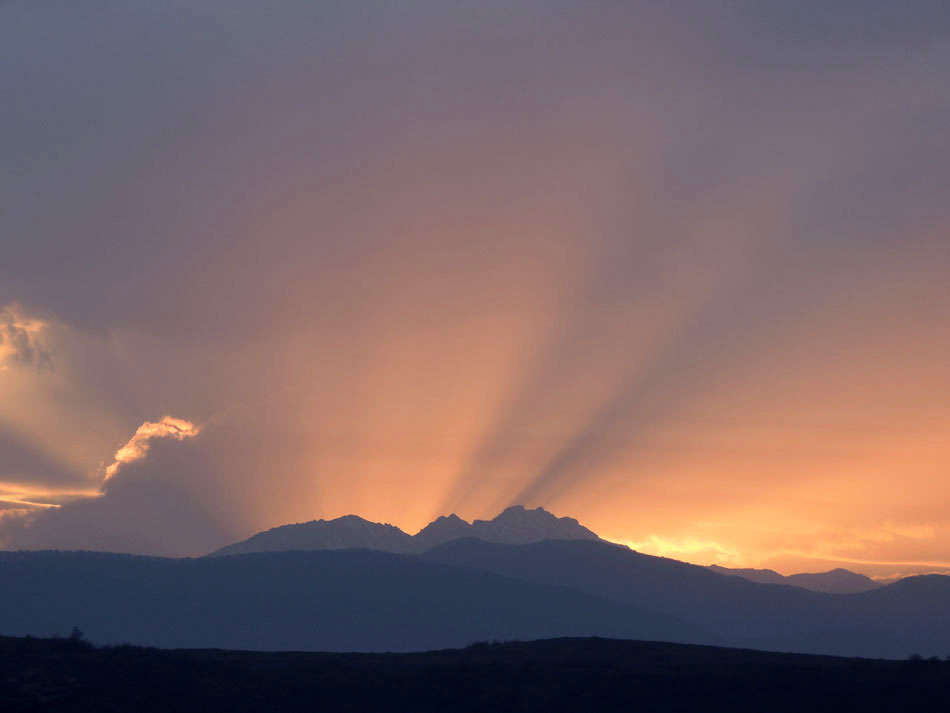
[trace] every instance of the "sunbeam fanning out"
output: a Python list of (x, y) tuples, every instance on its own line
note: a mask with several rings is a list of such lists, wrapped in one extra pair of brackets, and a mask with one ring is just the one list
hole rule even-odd
[(487, 519), (513, 504), (551, 509), (634, 549), (696, 562), (791, 570), (848, 564), (879, 577), (941, 569), (950, 559), (950, 237), (950, 12), (931, 0), (875, 1), (562, 3), (490, 0), (466, 3), (207, 0), (201, 3), (0, 3), (0, 537), (5, 547), (104, 549), (198, 556), (271, 527), (353, 514), (415, 532), (440, 515)]

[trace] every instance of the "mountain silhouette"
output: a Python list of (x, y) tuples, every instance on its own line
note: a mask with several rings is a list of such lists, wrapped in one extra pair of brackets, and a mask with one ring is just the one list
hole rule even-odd
[(821, 573), (803, 573), (784, 576), (772, 569), (735, 569), (722, 567), (718, 565), (708, 565), (710, 570), (726, 576), (737, 576), (754, 582), (770, 584), (785, 584), (819, 592), (845, 594), (864, 592), (880, 587), (884, 585), (864, 575), (840, 568)]
[(87, 552), (0, 552), (0, 635), (65, 635), (76, 625), (96, 644), (136, 643), (166, 647), (223, 648), (255, 650), (414, 651), (464, 646), (478, 640), (521, 640), (571, 636), (595, 636), (670, 641), (715, 643), (715, 638), (674, 618), (563, 587), (533, 584), (477, 570), (453, 567), (408, 556), (367, 550), (324, 550), (258, 553), (229, 557), (174, 559)]
[(407, 553), (414, 550), (412, 537), (394, 525), (375, 523), (354, 515), (348, 515), (332, 520), (319, 520), (277, 527), (258, 533), (243, 541), (222, 548), (214, 552), (210, 556), (293, 550), (328, 550), (362, 548), (395, 553)]
[(445, 543), (423, 554), (421, 559), (483, 570), (537, 584), (568, 586), (607, 599), (670, 615), (720, 638), (726, 645), (769, 650), (892, 658), (903, 658), (914, 652), (941, 656), (950, 644), (950, 576), (909, 577), (891, 585), (855, 594), (827, 594), (789, 586), (755, 583), (740, 577), (724, 576), (704, 567), (640, 553), (605, 541), (548, 541), (524, 545), (505, 545), (468, 539)]
[(440, 517), (412, 536), (390, 524), (373, 523), (355, 515), (349, 515), (331, 520), (320, 520), (277, 527), (257, 534), (243, 541), (222, 548), (209, 555), (214, 556), (289, 550), (338, 549), (363, 548), (395, 553), (419, 553), (445, 542), (467, 537), (473, 537), (490, 542), (514, 544), (522, 544), (552, 539), (578, 539), (599, 540), (598, 536), (572, 518), (556, 516), (540, 507), (532, 510), (516, 505), (506, 509), (492, 520), (476, 520), (471, 524), (454, 514)]
[(408, 651), (461, 646), (477, 640), (596, 636), (708, 644), (764, 650), (886, 658), (945, 655), (950, 647), (950, 576), (917, 576), (853, 593), (827, 593), (789, 584), (817, 577), (826, 588), (856, 581), (846, 570), (795, 578), (766, 572), (755, 575), (779, 579), (778, 583), (759, 583), (731, 573), (638, 552), (598, 538), (571, 518), (559, 518), (543, 510), (511, 507), (493, 519), (469, 523), (456, 516), (440, 517), (413, 537), (395, 527), (352, 516), (275, 528), (214, 553), (228, 556), (176, 559), (84, 552), (0, 552), (0, 634), (47, 636), (79, 627), (96, 643), (127, 642), (172, 647), (214, 647), (265, 650)]
[(411, 537), (415, 544), (419, 547), (419, 551), (424, 551), (445, 542), (472, 536), (472, 525), (454, 514), (447, 516), (441, 516)]
[(600, 540), (599, 536), (587, 528), (580, 525), (576, 519), (565, 517), (557, 517), (540, 507), (529, 510), (517, 504), (506, 509), (492, 520), (474, 520), (471, 526), (471, 536), (489, 542), (509, 544), (525, 544), (547, 540)]

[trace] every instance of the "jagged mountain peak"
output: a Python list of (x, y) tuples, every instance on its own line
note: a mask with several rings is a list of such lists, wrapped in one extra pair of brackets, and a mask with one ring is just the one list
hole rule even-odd
[(217, 555), (242, 554), (254, 552), (293, 550), (365, 548), (394, 552), (409, 552), (413, 550), (411, 536), (391, 524), (376, 523), (356, 515), (351, 514), (330, 520), (321, 519), (307, 522), (280, 526), (259, 533), (243, 541), (224, 547), (210, 554)]
[(506, 508), (491, 520), (476, 520), (473, 522), (492, 522), (521, 521), (529, 518), (534, 519), (542, 518), (547, 519), (558, 519), (554, 515), (547, 511), (542, 507), (531, 509), (525, 508), (523, 505), (517, 504)]
[(419, 531), (413, 538), (417, 551), (422, 551), (447, 541), (472, 536), (471, 525), (456, 514), (453, 513), (447, 516), (440, 516)]
[(595, 533), (579, 524), (576, 519), (567, 517), (558, 517), (540, 507), (533, 509), (528, 509), (521, 505), (514, 505), (507, 508), (492, 520), (476, 520), (472, 523), (473, 535), (486, 541), (523, 544), (550, 539), (600, 539)]
[(440, 516), (412, 536), (392, 525), (373, 522), (352, 514), (329, 520), (324, 519), (273, 528), (216, 551), (211, 555), (221, 555), (280, 550), (339, 549), (364, 548), (400, 553), (420, 552), (452, 540), (473, 537), (496, 543), (523, 544), (550, 539), (580, 539), (599, 540), (598, 536), (573, 518), (556, 516), (540, 507), (529, 510), (519, 504), (508, 508), (491, 520), (476, 520), (470, 523), (455, 514)]
[(425, 527), (432, 527), (433, 525), (452, 524), (463, 524), (468, 525), (467, 521), (461, 518), (456, 513), (452, 513), (448, 515), (440, 515)]

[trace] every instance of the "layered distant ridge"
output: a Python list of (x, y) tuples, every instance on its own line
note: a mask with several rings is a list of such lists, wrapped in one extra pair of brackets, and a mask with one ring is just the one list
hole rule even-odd
[(859, 593), (879, 588), (883, 584), (864, 575), (840, 568), (820, 573), (802, 573), (785, 576), (771, 569), (737, 569), (727, 568), (710, 564), (709, 569), (726, 576), (737, 576), (757, 583), (789, 585), (824, 593), (845, 594)]

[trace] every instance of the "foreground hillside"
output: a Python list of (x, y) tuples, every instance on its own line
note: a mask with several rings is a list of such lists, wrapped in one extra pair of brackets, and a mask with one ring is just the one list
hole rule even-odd
[(411, 654), (259, 653), (206, 650), (160, 650), (125, 646), (95, 649), (79, 641), (0, 638), (0, 709), (7, 713), (85, 711), (132, 713), (145, 710), (206, 711), (285, 711), (294, 710), (371, 711), (571, 711), (846, 711), (903, 711), (946, 710), (950, 702), (950, 661), (889, 661), (778, 654), (709, 647), (598, 639), (560, 639), (524, 643), (480, 644), (463, 649)]

